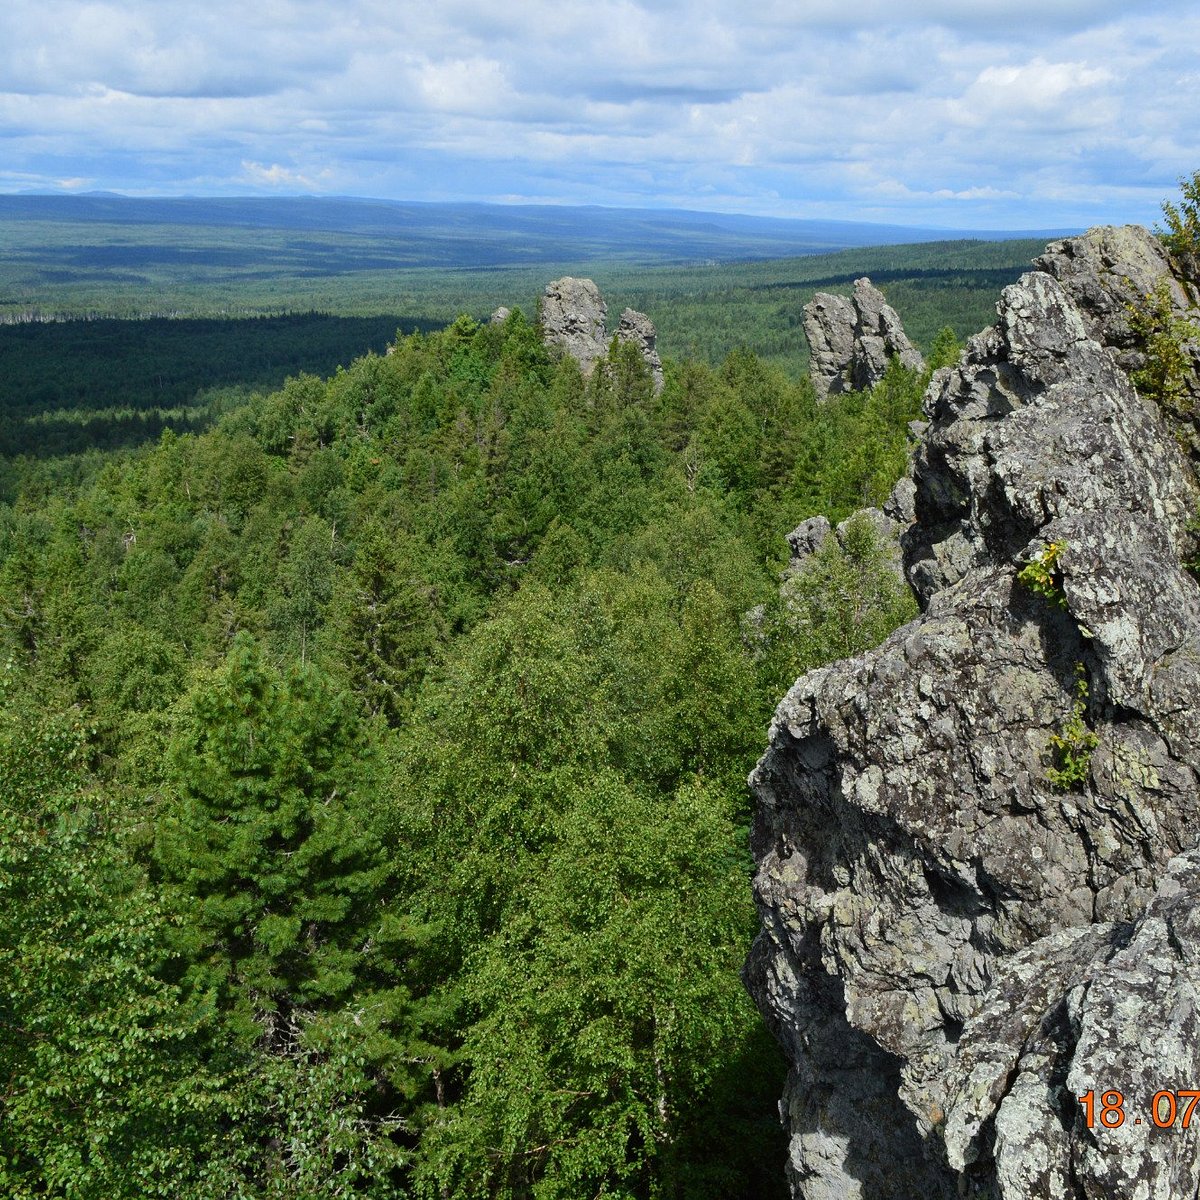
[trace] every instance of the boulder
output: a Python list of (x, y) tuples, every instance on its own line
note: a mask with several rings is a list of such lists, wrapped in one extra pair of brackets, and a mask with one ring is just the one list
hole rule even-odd
[(820, 397), (852, 390), (868, 390), (881, 380), (891, 359), (898, 357), (904, 366), (920, 370), (924, 368), (923, 358), (907, 337), (899, 318), (878, 289), (866, 277), (855, 280), (852, 298), (818, 292), (804, 309), (804, 326), (810, 349), (810, 376)]
[[(1102, 230), (1049, 247), (1038, 269), (1003, 291), (996, 325), (971, 339), (957, 366), (937, 372), (925, 398), (928, 425), (910, 471), (885, 509), (902, 527), (903, 567), (924, 611), (871, 652), (812, 671), (795, 684), (774, 714), (767, 751), (750, 778), (757, 802), (752, 838), (762, 928), (747, 963), (746, 982), (792, 1064), (782, 1107), (791, 1140), (786, 1171), (796, 1198), (987, 1198), (1193, 1196), (1200, 1181), (1200, 1119), (1160, 1131), (1150, 1115), (1155, 1092), (1198, 1088), (1197, 1000), (1200, 995), (1200, 586), (1183, 564), (1195, 551), (1189, 525), (1200, 499), (1176, 414), (1161, 412), (1130, 385), (1122, 297), (1166, 261), (1138, 234)], [(1121, 1091), (1126, 1119), (1120, 1129), (1100, 1128), (1103, 1092)], [(1023, 568), (1049, 562), (1040, 593)], [(1094, 1092), (1093, 1127), (1078, 1097)]]
[(789, 569), (794, 570), (819, 550), (821, 546), (832, 531), (832, 527), (828, 519), (822, 515), (817, 515), (804, 521), (787, 535), (786, 539), (790, 552), (790, 560)]

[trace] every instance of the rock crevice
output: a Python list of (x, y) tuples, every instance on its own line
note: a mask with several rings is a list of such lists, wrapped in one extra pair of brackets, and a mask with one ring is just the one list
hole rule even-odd
[[(750, 779), (758, 801), (752, 838), (762, 930), (747, 965), (747, 983), (793, 1064), (783, 1105), (792, 1137), (787, 1172), (796, 1197), (1119, 1197), (1193, 1195), (1200, 1182), (1200, 1124), (1162, 1136), (1149, 1119), (1150, 1098), (1160, 1089), (1200, 1087), (1200, 1050), (1195, 1027), (1200, 978), (1200, 587), (1185, 568), (1199, 496), (1180, 413), (1163, 413), (1130, 384), (1140, 351), (1126, 321), (1133, 294), (1167, 276), (1174, 304), (1186, 312), (1190, 287), (1147, 232), (1126, 227), (1056, 243), (1000, 299), (996, 325), (971, 339), (958, 365), (936, 372), (925, 399), (929, 425), (888, 513), (910, 521), (901, 538), (906, 575), (924, 611), (871, 652), (806, 674), (778, 706), (767, 751)], [(1078, 1095), (1120, 1089), (1130, 1103), (1130, 1135), (1106, 1140), (1087, 1128)], [(1082, 785), (1063, 791), (1051, 773), (1074, 720), (1087, 735)], [(1054, 544), (1053, 599), (1022, 583), (1021, 569)], [(798, 556), (829, 530), (810, 521), (790, 538)]]

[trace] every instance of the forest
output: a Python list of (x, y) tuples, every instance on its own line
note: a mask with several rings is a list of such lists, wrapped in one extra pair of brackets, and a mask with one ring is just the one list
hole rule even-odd
[[(0, 510), (0, 1072), (0, 1191), (13, 1197), (480, 1198), (690, 1198), (783, 1195), (782, 1058), (738, 978), (753, 931), (746, 779), (776, 702), (801, 671), (872, 644), (914, 612), (868, 522), (857, 519), (782, 583), (788, 529), (817, 512), (839, 521), (884, 498), (903, 468), (925, 378), (895, 366), (874, 390), (818, 403), (808, 382), (748, 350), (669, 358), (660, 395), (636, 351), (616, 343), (591, 378), (545, 349), (535, 322), (518, 310), (500, 325), (467, 318), (406, 333), (342, 366), (240, 391), (196, 422), (130, 436), (120, 451), (14, 459)], [(50, 373), (43, 408), (69, 424), (90, 401), (62, 402)], [(937, 354), (958, 352), (949, 331)]]
[[(808, 363), (799, 312), (814, 290), (848, 291), (855, 277), (868, 274), (886, 288), (911, 337), (926, 348), (946, 324), (962, 339), (991, 322), (999, 289), (1018, 278), (1051, 235), (976, 235), (970, 239), (929, 230), (913, 244), (917, 231), (842, 222), (779, 221), (705, 213), (489, 205), (407, 205), (331, 200), (133, 200), (123, 197), (0, 197), (0, 224), (7, 248), (0, 260), (0, 325), (52, 322), (78, 327), (77, 318), (124, 319), (130, 341), (164, 341), (167, 331), (144, 320), (200, 320), (222, 323), (175, 335), (173, 350), (186, 362), (191, 343), (241, 342), (246, 382), (276, 387), (299, 369), (325, 373), (382, 342), (361, 337), (349, 318), (385, 319), (386, 331), (440, 328), (464, 312), (484, 321), (497, 306), (520, 307), (532, 318), (546, 281), (566, 274), (593, 277), (616, 314), (627, 305), (652, 316), (662, 353), (719, 365), (731, 351), (744, 348), (798, 376)], [(267, 378), (259, 363), (308, 353), (301, 343), (279, 353), (289, 334), (243, 317), (290, 318), (329, 313), (343, 319), (343, 354), (332, 361), (298, 361)], [(84, 354), (99, 361), (88, 373), (105, 378), (101, 347), (84, 333), (47, 331), (34, 361)], [(138, 406), (164, 407), (161, 397), (150, 401), (136, 383), (128, 390)], [(214, 387), (212, 370), (195, 374), (195, 387)], [(326, 326), (316, 338), (327, 345), (337, 332)], [(120, 331), (110, 327), (104, 335), (119, 346)], [(231, 368), (238, 360), (216, 351)]]
[[(221, 412), (242, 402), (251, 391), (277, 388), (287, 377), (305, 372), (325, 376), (364, 352), (382, 353), (397, 332), (397, 319), (388, 316), (352, 317), (310, 312), (240, 319), (200, 318), (98, 319), (16, 323), (0, 330), (0, 458), (41, 460), (71, 458), (95, 449), (105, 451), (156, 440), (166, 427), (183, 433), (203, 429)], [(443, 322), (416, 319), (403, 322), (406, 332), (437, 329)]]
[[(741, 259), (700, 265), (664, 265), (662, 242), (653, 243), (650, 263), (623, 264), (619, 258), (535, 268), (507, 261), (501, 267), (374, 269), (373, 259), (306, 250), (284, 229), (290, 256), (261, 255), (251, 275), (227, 265), (229, 253), (251, 261), (261, 229), (235, 226), (221, 233), (178, 225), (116, 227), (67, 220), (16, 222), (6, 227), (19, 251), (0, 265), (0, 331), (0, 499), (11, 500), (24, 485), (46, 491), (97, 468), (108, 452), (156, 440), (163, 430), (199, 433), (254, 392), (268, 392), (300, 372), (326, 376), (367, 352), (381, 353), (396, 334), (441, 329), (463, 312), (482, 322), (501, 304), (535, 314), (542, 289), (552, 274), (592, 274), (615, 312), (628, 305), (653, 316), (664, 355), (719, 367), (732, 352), (746, 350), (795, 378), (806, 373), (809, 358), (801, 321), (802, 306), (816, 289), (847, 293), (858, 275), (871, 274), (903, 315), (909, 334), (928, 352), (946, 327), (960, 340), (992, 321), (997, 292), (1023, 272), (1044, 243), (1032, 240), (930, 242), (911, 245), (862, 247), (776, 260)], [(75, 251), (73, 266), (51, 267), (46, 224)], [(126, 250), (139, 262), (136, 271), (119, 265)], [(326, 233), (337, 248), (347, 235)], [(22, 197), (0, 198), (19, 210)], [(30, 211), (44, 215), (43, 197)]]

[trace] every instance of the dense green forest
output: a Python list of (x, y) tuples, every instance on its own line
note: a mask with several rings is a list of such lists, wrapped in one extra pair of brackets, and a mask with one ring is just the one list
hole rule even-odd
[(463, 317), (321, 377), (301, 373), (277, 390), (241, 397), (200, 433), (165, 429), (153, 444), (89, 460), (88, 470), (17, 474), (0, 519), (0, 1190), (14, 1197), (143, 1197), (686, 1198), (782, 1195), (781, 1059), (739, 983), (752, 931), (746, 781), (778, 698), (803, 669), (875, 642), (912, 610), (867, 522), (853, 522), (780, 588), (785, 531), (815, 512), (838, 520), (882, 498), (903, 468), (923, 380), (894, 366), (874, 392), (816, 403), (810, 387), (746, 350), (668, 365), (661, 395), (633, 349), (618, 346), (587, 381), (572, 359), (555, 360), (520, 311), (495, 327)]
[[(246, 319), (104, 319), (22, 323), (0, 328), (0, 456), (49, 458), (134, 445), (157, 438), (166, 427), (183, 433), (204, 429), (219, 412), (243, 402), (249, 391), (278, 388), (288, 376), (304, 373), (327, 375), (367, 351), (382, 353), (397, 333), (396, 317), (346, 317), (305, 313)], [(404, 322), (407, 332), (437, 328), (442, 323), (416, 320)]]
[[(961, 241), (856, 249), (799, 258), (683, 266), (629, 266), (613, 261), (583, 262), (571, 260), (534, 267), (510, 265), (487, 270), (428, 268), (346, 270), (338, 273), (308, 271), (247, 278), (224, 268), (201, 273), (169, 267), (161, 272), (67, 272), (21, 294), (27, 299), (0, 304), (0, 320), (17, 321), (28, 315), (79, 317), (199, 317), (217, 319), (316, 312), (352, 317), (388, 317), (402, 329), (441, 327), (465, 312), (481, 320), (501, 305), (533, 314), (546, 282), (562, 275), (587, 275), (597, 282), (614, 314), (627, 305), (650, 315), (657, 325), (660, 351), (675, 358), (698, 358), (717, 366), (731, 350), (745, 348), (797, 375), (806, 370), (807, 350), (802, 328), (802, 307), (815, 290), (850, 291), (854, 278), (866, 274), (880, 284), (916, 342), (927, 347), (940, 329), (950, 324), (961, 339), (992, 323), (998, 290), (1019, 277), (1045, 245), (1043, 239), (995, 242)], [(0, 261), (0, 289), (10, 264)]]
[[(49, 488), (97, 465), (84, 451), (106, 451), (157, 439), (163, 429), (198, 433), (254, 391), (269, 391), (300, 371), (325, 375), (369, 350), (379, 353), (397, 332), (440, 329), (462, 311), (484, 320), (497, 305), (520, 303), (533, 314), (550, 270), (407, 271), (311, 278), (291, 292), (292, 281), (272, 277), (270, 297), (258, 296), (252, 285), (227, 270), (206, 281), (184, 272), (161, 286), (185, 291), (171, 300), (205, 313), (240, 306), (265, 312), (306, 302), (326, 309), (252, 318), (223, 316), (120, 318), (123, 282), (105, 275), (89, 300), (101, 309), (63, 307), (70, 319), (17, 321), (0, 326), (0, 498), (9, 499), (35, 475)], [(665, 355), (719, 366), (730, 352), (744, 349), (798, 377), (806, 371), (808, 354), (802, 326), (802, 307), (817, 289), (848, 292), (855, 278), (867, 273), (883, 287), (917, 343), (930, 352), (937, 334), (948, 325), (961, 340), (992, 321), (997, 291), (1021, 273), (1042, 243), (1012, 241), (939, 243), (858, 249), (788, 260), (633, 270), (609, 263), (592, 265), (614, 314), (627, 304), (652, 315)], [(156, 293), (154, 279), (137, 275), (131, 284), (140, 304)], [(578, 262), (556, 273), (581, 271)]]

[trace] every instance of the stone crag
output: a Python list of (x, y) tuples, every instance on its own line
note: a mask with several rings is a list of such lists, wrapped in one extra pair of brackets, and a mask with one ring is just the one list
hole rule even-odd
[[(752, 841), (762, 928), (746, 966), (747, 984), (792, 1063), (782, 1110), (791, 1137), (787, 1171), (794, 1196), (812, 1200), (978, 1197), (1001, 1200), (1192, 1197), (1200, 1186), (1200, 1111), (1188, 1130), (1154, 1125), (1153, 1096), (1200, 1087), (1200, 586), (1183, 564), (1195, 557), (1196, 482), (1187, 412), (1161, 412), (1129, 383), (1141, 360), (1127, 309), (1171, 269), (1171, 300), (1182, 314), (1191, 301), (1188, 282), (1144, 229), (1104, 229), (1050, 246), (1032, 271), (1002, 293), (996, 325), (971, 339), (958, 365), (936, 372), (925, 399), (929, 425), (887, 512), (901, 523), (905, 573), (924, 611), (871, 652), (808, 673), (779, 704), (766, 753), (750, 779), (758, 800)], [(1057, 543), (1050, 597), (1018, 578), (1027, 563)], [(1064, 747), (1077, 756), (1083, 783), (1066, 791), (1050, 781)], [(1102, 1092), (1124, 1095), (1121, 1128), (1101, 1127)], [(1095, 1091), (1093, 1129), (1077, 1097)]]
[(818, 292), (803, 309), (803, 323), (810, 350), (810, 376), (819, 397), (850, 391), (867, 391), (882, 379), (891, 358), (898, 358), (905, 367), (924, 370), (923, 358), (907, 337), (898, 316), (872, 282), (866, 277), (855, 280), (852, 298)]
[[(597, 362), (608, 353), (609, 337), (606, 331), (607, 306), (593, 280), (565, 277), (547, 284), (543, 295), (540, 320), (545, 343), (576, 359), (585, 376), (592, 374)], [(621, 314), (615, 335), (618, 341), (634, 343), (650, 370), (656, 391), (661, 391), (663, 384), (663, 368), (656, 346), (656, 330), (648, 316), (627, 307)]]

